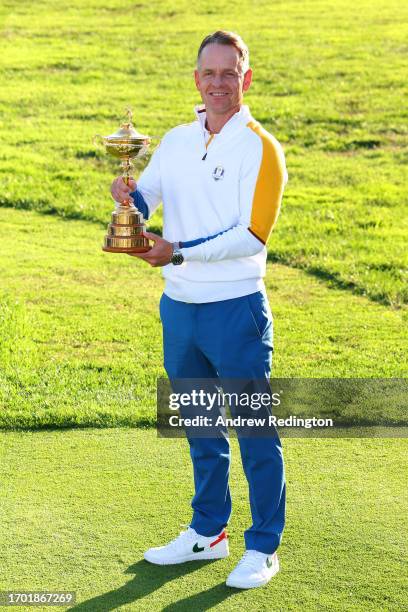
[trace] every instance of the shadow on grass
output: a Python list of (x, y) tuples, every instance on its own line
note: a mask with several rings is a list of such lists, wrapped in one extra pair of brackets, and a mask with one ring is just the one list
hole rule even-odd
[(212, 608), (216, 605), (224, 601), (229, 597), (239, 594), (241, 591), (236, 590), (226, 586), (225, 582), (224, 582), (211, 588), (196, 594), (191, 595), (183, 599), (162, 608), (162, 612), (190, 612), (194, 609), (194, 612), (204, 612)]
[[(171, 566), (157, 566), (142, 560), (128, 567), (125, 573), (134, 573), (135, 577), (130, 581), (117, 589), (112, 590), (75, 605), (69, 609), (74, 611), (89, 612), (106, 612), (117, 609), (121, 606), (134, 603), (157, 590), (162, 586), (173, 580), (180, 578), (205, 566), (211, 571), (210, 566), (217, 561), (199, 561), (191, 563)], [(224, 582), (200, 593), (191, 595), (167, 606), (163, 610), (170, 612), (195, 610), (195, 612), (206, 611), (237, 592), (227, 587)]]
[(269, 262), (281, 264), (294, 269), (298, 269), (311, 276), (312, 276), (325, 283), (328, 288), (333, 288), (351, 292), (356, 295), (363, 296), (369, 300), (383, 305), (388, 307), (399, 308), (406, 303), (406, 299), (403, 295), (398, 293), (394, 298), (390, 297), (385, 291), (380, 290), (367, 292), (367, 288), (353, 281), (342, 278), (337, 272), (333, 272), (315, 265), (299, 264), (291, 258), (286, 258), (273, 252), (268, 252), (267, 259)]
[[(47, 200), (34, 200), (19, 198), (12, 200), (4, 196), (0, 196), (0, 208), (12, 208), (16, 210), (21, 210), (35, 212), (45, 215), (57, 217), (64, 221), (68, 221), (77, 220), (92, 223), (105, 228), (109, 220), (108, 217), (102, 218), (89, 212), (84, 211), (62, 206), (57, 207)], [(149, 223), (149, 231), (161, 235), (162, 233), (162, 226)]]

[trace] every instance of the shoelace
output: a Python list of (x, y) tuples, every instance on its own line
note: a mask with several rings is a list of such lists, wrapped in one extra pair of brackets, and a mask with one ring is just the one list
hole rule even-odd
[(252, 569), (257, 570), (259, 569), (259, 561), (265, 561), (265, 555), (257, 551), (247, 550), (239, 562), (237, 567), (246, 566)]
[(196, 535), (195, 534), (191, 528), (186, 529), (188, 530), (182, 531), (180, 532), (178, 536), (177, 536), (167, 545), (177, 549), (178, 547), (185, 539), (192, 540), (196, 539)]

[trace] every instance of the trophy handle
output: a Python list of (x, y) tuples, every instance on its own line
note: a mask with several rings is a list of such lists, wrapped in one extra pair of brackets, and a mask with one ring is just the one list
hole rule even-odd
[(92, 138), (94, 139), (92, 141), (94, 145), (98, 145), (103, 146), (105, 143), (105, 139), (102, 135), (98, 134), (97, 134)]

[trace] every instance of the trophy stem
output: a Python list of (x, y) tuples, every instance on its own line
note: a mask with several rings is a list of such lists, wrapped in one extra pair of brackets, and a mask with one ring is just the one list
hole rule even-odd
[(131, 175), (131, 171), (133, 167), (133, 164), (130, 158), (128, 158), (121, 162), (121, 164), (123, 169), (123, 173), (122, 177), (126, 185), (129, 185), (129, 180)]

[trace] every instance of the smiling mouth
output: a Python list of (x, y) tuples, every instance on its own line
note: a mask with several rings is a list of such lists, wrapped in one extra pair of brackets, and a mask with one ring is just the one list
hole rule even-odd
[(224, 97), (230, 94), (223, 92), (212, 92), (208, 95), (210, 95), (214, 97)]

